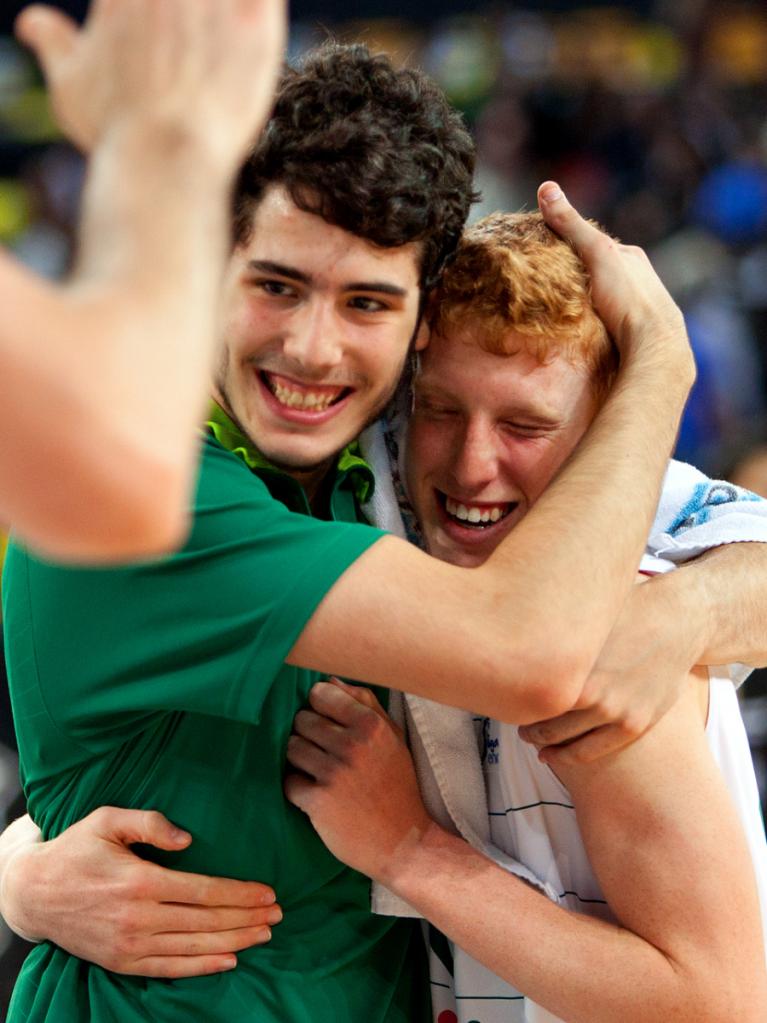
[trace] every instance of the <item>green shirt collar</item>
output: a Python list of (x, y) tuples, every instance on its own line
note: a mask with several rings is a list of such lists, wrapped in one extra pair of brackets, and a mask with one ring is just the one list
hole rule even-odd
[[(252, 471), (273, 473), (283, 476), (289, 475), (268, 460), (255, 446), (216, 402), (211, 402), (206, 426), (220, 444), (227, 450), (241, 459)], [(336, 487), (348, 477), (356, 501), (360, 504), (366, 503), (372, 496), (375, 484), (372, 468), (361, 455), (359, 443), (355, 440), (341, 451), (336, 462)]]

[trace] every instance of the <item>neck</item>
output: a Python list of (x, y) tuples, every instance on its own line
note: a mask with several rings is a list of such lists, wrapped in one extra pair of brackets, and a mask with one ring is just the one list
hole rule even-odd
[(303, 469), (283, 466), (284, 471), (301, 485), (305, 492), (311, 508), (315, 515), (321, 515), (327, 495), (324, 483), (331, 478), (331, 471), (335, 461), (331, 460), (321, 465)]
[[(335, 462), (335, 455), (316, 465), (305, 467), (297, 467), (288, 465), (272, 460), (274, 465), (300, 484), (306, 494), (310, 507), (315, 514), (321, 514), (323, 503), (326, 498), (324, 483), (329, 478)], [(212, 392), (213, 399), (223, 410), (244, 436), (248, 438), (253, 447), (260, 451), (259, 446), (251, 436), (233, 412), (229, 403), (219, 387), (214, 386)]]

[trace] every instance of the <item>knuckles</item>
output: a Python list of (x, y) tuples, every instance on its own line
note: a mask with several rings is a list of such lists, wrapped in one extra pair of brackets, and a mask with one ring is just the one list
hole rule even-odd
[(98, 830), (109, 831), (113, 829), (114, 816), (116, 809), (111, 806), (103, 806), (94, 810), (83, 820), (82, 824), (89, 824), (93, 826)]
[(360, 715), (357, 724), (357, 728), (361, 742), (368, 744), (373, 743), (378, 743), (384, 740), (389, 731), (387, 723), (382, 717), (371, 708), (368, 712)]
[(538, 723), (538, 724), (527, 726), (525, 736), (526, 741), (535, 745), (550, 745), (556, 737), (553, 727), (549, 724), (545, 723)]
[(288, 739), (286, 746), (286, 752), (289, 760), (293, 761), (293, 758), (299, 754), (302, 745), (301, 738), (295, 734), (291, 734)]
[(140, 931), (141, 919), (132, 905), (119, 907), (113, 914), (108, 936), (100, 943), (99, 954), (99, 964), (114, 972), (123, 973), (127, 971), (133, 962), (142, 957), (145, 951), (146, 935)]
[(316, 719), (316, 715), (309, 711), (305, 710), (299, 710), (295, 716), (293, 725), (295, 732), (301, 735), (306, 735), (310, 723)]
[(626, 714), (620, 722), (619, 725), (621, 733), (628, 739), (632, 741), (642, 736), (652, 724), (652, 718), (650, 714), (643, 710), (634, 709)]
[(124, 870), (122, 877), (115, 884), (117, 899), (128, 908), (132, 909), (134, 904), (147, 900), (152, 894), (151, 880), (148, 876), (148, 867), (140, 860), (136, 865), (132, 864)]
[(391, 736), (391, 732), (385, 720), (372, 710), (360, 716), (353, 727), (345, 730), (338, 738), (340, 758), (344, 764), (353, 769), (368, 763), (370, 759), (386, 748), (387, 741)]

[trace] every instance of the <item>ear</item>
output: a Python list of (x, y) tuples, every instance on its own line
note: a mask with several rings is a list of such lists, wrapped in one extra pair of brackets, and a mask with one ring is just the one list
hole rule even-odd
[(413, 351), (423, 351), (428, 345), (430, 338), (430, 332), (428, 324), (425, 317), (422, 317), (417, 330), (413, 346)]

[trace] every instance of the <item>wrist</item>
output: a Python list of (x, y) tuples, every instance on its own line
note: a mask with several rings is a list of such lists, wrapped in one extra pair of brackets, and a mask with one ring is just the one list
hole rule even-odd
[(633, 353), (627, 357), (622, 356), (620, 369), (614, 386), (608, 396), (606, 404), (613, 399), (629, 405), (632, 418), (638, 418), (646, 424), (652, 435), (664, 436), (664, 449), (668, 445), (666, 453), (669, 458), (677, 435), (680, 421), (695, 379), (694, 364), (692, 360), (676, 359), (666, 354)]
[[(124, 306), (128, 327), (137, 318), (146, 332), (147, 308), (169, 310), (176, 330), (186, 314), (192, 318), (191, 330), (205, 308), (212, 314), (220, 282), (216, 261), (222, 272), (231, 242), (230, 203), (233, 168), (227, 165), (197, 132), (188, 132), (164, 119), (126, 118), (111, 126), (92, 158), (83, 203), (79, 253), (70, 284), (82, 294), (105, 296), (108, 309), (115, 300)], [(154, 197), (151, 205), (146, 203), (146, 195)], [(154, 332), (162, 332), (159, 321)], [(188, 215), (192, 206), (196, 215)]]
[(647, 585), (640, 588), (640, 593), (649, 603), (649, 611), (652, 617), (648, 627), (655, 637), (668, 636), (667, 646), (674, 654), (685, 670), (691, 670), (696, 664), (701, 663), (704, 654), (709, 627), (709, 603), (705, 592), (698, 592), (700, 588), (695, 585), (695, 573), (688, 573), (682, 568), (652, 578)]
[(686, 330), (683, 326), (679, 331), (655, 335), (636, 342), (622, 351), (620, 376), (630, 375), (636, 381), (646, 380), (648, 387), (662, 386), (665, 393), (674, 400), (678, 398), (685, 403), (696, 376), (695, 362), (687, 336)]
[(399, 843), (394, 853), (386, 858), (382, 866), (378, 880), (397, 895), (407, 901), (412, 902), (424, 880), (433, 871), (435, 858), (439, 857), (446, 845), (453, 837), (428, 816), (420, 827), (412, 829), (406, 838)]
[(217, 141), (215, 132), (203, 130), (203, 125), (182, 124), (178, 119), (155, 114), (138, 113), (124, 116), (111, 123), (104, 133), (96, 158), (103, 151), (116, 153), (121, 161), (141, 163), (143, 175), (151, 175), (154, 168), (159, 168), (164, 178), (170, 176), (169, 170), (177, 163), (179, 170), (178, 186), (186, 187), (198, 181), (204, 182), (203, 195), (214, 193), (217, 185), (221, 190), (228, 190), (238, 166), (240, 154), (223, 148)]

